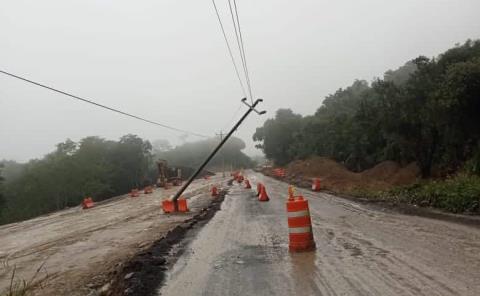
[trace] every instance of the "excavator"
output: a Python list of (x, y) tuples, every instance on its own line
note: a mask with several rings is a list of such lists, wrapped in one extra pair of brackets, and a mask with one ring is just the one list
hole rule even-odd
[(180, 186), (182, 182), (181, 172), (181, 168), (169, 168), (166, 160), (160, 158), (157, 162), (158, 174), (159, 174), (157, 179), (156, 186), (165, 188), (168, 184), (172, 184), (174, 186)]

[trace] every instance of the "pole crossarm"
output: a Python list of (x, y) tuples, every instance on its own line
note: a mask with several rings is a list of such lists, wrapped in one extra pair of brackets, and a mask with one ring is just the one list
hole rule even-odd
[(216, 154), (219, 150), (230, 137), (237, 129), (251, 112), (253, 111), (260, 115), (265, 114), (267, 111), (259, 111), (255, 109), (257, 105), (263, 101), (263, 99), (258, 99), (251, 105), (247, 103), (247, 98), (243, 98), (241, 101), (249, 108), (245, 113), (240, 119), (232, 128), (229, 132), (220, 142), (195, 172), (190, 176), (188, 180), (176, 193), (171, 200), (175, 203), (175, 207), (177, 208), (177, 201), (186, 189), (204, 168), (208, 163)]

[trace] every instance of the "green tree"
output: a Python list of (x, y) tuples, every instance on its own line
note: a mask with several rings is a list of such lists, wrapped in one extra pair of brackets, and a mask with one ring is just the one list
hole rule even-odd
[(383, 79), (377, 79), (369, 85), (366, 81), (357, 80), (350, 86), (339, 90), (325, 98), (315, 114), (303, 117), (294, 113), (290, 110), (280, 109), (276, 117), (268, 120), (253, 134), (253, 139), (259, 143), (257, 147), (263, 150), (266, 156), (281, 165), (294, 159), (317, 155), (330, 157), (342, 162), (352, 170), (360, 171), (370, 167), (384, 160), (394, 160), (404, 164), (414, 161), (418, 164), (424, 177), (429, 177), (434, 169), (446, 174), (456, 171), (467, 163), (474, 172), (480, 167), (480, 99), (480, 41), (469, 41), (462, 45), (459, 45), (432, 59), (422, 56), (408, 62), (396, 70), (386, 72)]
[(300, 132), (302, 117), (301, 115), (295, 114), (289, 109), (278, 109), (274, 119), (268, 119), (261, 128), (258, 128), (253, 136), (254, 141), (259, 141), (263, 143), (256, 146), (262, 148), (267, 158), (272, 159), (277, 163), (281, 165), (287, 163), (295, 158), (295, 153), (294, 149), (291, 149), (293, 143), (295, 139), (296, 134)]

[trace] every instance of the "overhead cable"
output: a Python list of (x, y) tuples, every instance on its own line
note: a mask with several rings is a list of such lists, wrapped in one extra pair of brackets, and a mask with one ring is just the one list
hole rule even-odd
[(224, 39), (233, 65), (241, 88), (244, 96), (246, 97), (247, 95), (241, 78), (236, 64), (235, 61), (227, 36), (222, 22), (216, 5), (214, 0), (212, 0), (213, 5), (217, 16)]
[(2, 73), (9, 76), (40, 87), (59, 93), (77, 100), (83, 101), (83, 102), (94, 105), (101, 108), (105, 109), (139, 120), (168, 129), (179, 132), (200, 137), (205, 138), (211, 138), (205, 135), (178, 128), (168, 125), (154, 121), (135, 115), (113, 108), (96, 102), (90, 99), (83, 98), (61, 90), (39, 83), (17, 75), (1, 70), (0, 69), (0, 73)]
[[(237, 6), (236, 4), (236, 0), (233, 0), (234, 4), (234, 6), (232, 10), (231, 0), (228, 0), (230, 11), (231, 16), (235, 31), (237, 43), (238, 45), (240, 54), (242, 58), (242, 64), (244, 69), (247, 85), (249, 90), (250, 98), (250, 99), (253, 104), (253, 98), (251, 84), (249, 74), (246, 57), (245, 50), (242, 33), (241, 34), (241, 29)], [(235, 16), (234, 18), (233, 11), (235, 12)]]

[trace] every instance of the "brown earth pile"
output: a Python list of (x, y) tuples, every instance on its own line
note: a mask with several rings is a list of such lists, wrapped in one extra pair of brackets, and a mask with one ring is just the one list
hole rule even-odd
[(306, 160), (300, 160), (292, 162), (286, 167), (287, 173), (287, 179), (298, 185), (308, 187), (311, 183), (311, 179), (316, 177), (321, 178), (322, 188), (337, 191), (347, 191), (367, 189), (380, 190), (390, 189), (394, 186), (411, 184), (416, 180), (419, 173), (419, 168), (414, 162), (402, 168), (398, 163), (391, 161), (384, 161), (372, 168), (359, 173), (351, 172), (343, 165), (331, 159), (323, 157), (313, 157)]

